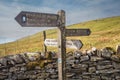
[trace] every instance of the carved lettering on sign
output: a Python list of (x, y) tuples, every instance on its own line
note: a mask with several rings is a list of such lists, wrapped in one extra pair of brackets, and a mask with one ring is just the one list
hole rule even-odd
[(90, 35), (91, 32), (90, 29), (66, 29), (66, 36), (69, 36), (67, 37), (72, 36), (86, 36)]
[(58, 21), (59, 16), (57, 14), (53, 14), (41, 13), (29, 12), (23, 11), (15, 18), (18, 23), (22, 26), (36, 27), (56, 27), (60, 24), (58, 24), (59, 22), (58, 23), (59, 19)]

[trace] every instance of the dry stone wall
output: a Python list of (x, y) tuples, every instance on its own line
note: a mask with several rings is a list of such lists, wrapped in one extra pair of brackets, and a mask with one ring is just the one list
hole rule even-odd
[(70, 64), (67, 64), (71, 66), (68, 66), (67, 73), (69, 74), (68, 79), (69, 80), (120, 80), (120, 66), (119, 57), (114, 55), (116, 54), (113, 51), (105, 49), (101, 50), (89, 51), (86, 51), (86, 54), (82, 54), (82, 56), (80, 52), (75, 52), (74, 55), (74, 61), (72, 61), (72, 57), (70, 58), (71, 59), (67, 58), (67, 63), (68, 63)]
[[(101, 50), (93, 49), (88, 51), (82, 52), (78, 51), (72, 52), (67, 53), (66, 60), (66, 72), (67, 80), (120, 80), (120, 56), (119, 56), (114, 52), (110, 49), (105, 48)], [(31, 62), (45, 59), (45, 55), (44, 57), (41, 53), (22, 53), (24, 54), (20, 54), (8, 56), (1, 58), (0, 59), (0, 80), (58, 80), (58, 72), (57, 61), (57, 57), (52, 53), (47, 53), (51, 55), (53, 59), (50, 61), (46, 62), (45, 66), (42, 68), (38, 65), (37, 65), (33, 68), (32, 69), (28, 69), (28, 67), (26, 65)]]

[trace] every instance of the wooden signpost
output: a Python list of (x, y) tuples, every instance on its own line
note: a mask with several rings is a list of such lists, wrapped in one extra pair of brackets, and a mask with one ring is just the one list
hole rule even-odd
[[(87, 36), (91, 34), (89, 33), (91, 33), (89, 29), (65, 29), (65, 25), (66, 21), (65, 16), (65, 11), (61, 10), (56, 14), (42, 13), (35, 12), (31, 12), (23, 11), (18, 14), (15, 18), (15, 19), (21, 26), (26, 27), (57, 27), (58, 29), (58, 41), (57, 39), (58, 43), (57, 42), (58, 49), (58, 70), (59, 80), (66, 80), (66, 37), (73, 36)], [(77, 47), (82, 47), (82, 43), (81, 45), (78, 41), (76, 44), (76, 42), (74, 43)], [(79, 49), (81, 48), (77, 48)]]

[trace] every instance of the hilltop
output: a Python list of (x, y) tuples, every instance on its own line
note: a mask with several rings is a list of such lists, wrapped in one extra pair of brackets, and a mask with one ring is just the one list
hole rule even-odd
[[(116, 16), (114, 17), (110, 17), (102, 19), (100, 19), (84, 22), (71, 25), (70, 25), (65, 28), (89, 28), (91, 31), (92, 32), (90, 36), (86, 36), (70, 37), (66, 38), (69, 39), (77, 39), (82, 41), (84, 45), (81, 50), (91, 49), (89, 48), (93, 47), (97, 47), (99, 49), (105, 47), (112, 47), (114, 50), (117, 44), (118, 45), (120, 42), (120, 16)], [(19, 53), (28, 52), (35, 52), (42, 51), (44, 50), (43, 45), (44, 45), (43, 40), (44, 40), (43, 37), (43, 33), (41, 32), (34, 34), (30, 36), (28, 36), (24, 38), (17, 40), (16, 41), (4, 44), (0, 44), (0, 56), (4, 56), (6, 55)], [(50, 30), (46, 30), (47, 38), (52, 38), (56, 39), (57, 37), (57, 29), (52, 29)], [(51, 51), (57, 51), (57, 48), (53, 47), (48, 47), (48, 50)], [(67, 49), (68, 52), (71, 49)]]

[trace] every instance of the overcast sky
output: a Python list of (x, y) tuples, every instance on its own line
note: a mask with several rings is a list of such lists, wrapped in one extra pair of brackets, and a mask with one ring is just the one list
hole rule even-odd
[(39, 32), (43, 30), (48, 29), (47, 27), (39, 27), (34, 28), (28, 27), (22, 27), (13, 19), (22, 11), (28, 11), (37, 12), (52, 13), (56, 14), (58, 10), (62, 10), (61, 9), (66, 11), (66, 15), (67, 19), (66, 18), (67, 24), (68, 25), (74, 24), (76, 23), (83, 22), (96, 19), (115, 16), (120, 16), (120, 0), (0, 0), (0, 43), (3, 43), (16, 40), (17, 39)]

